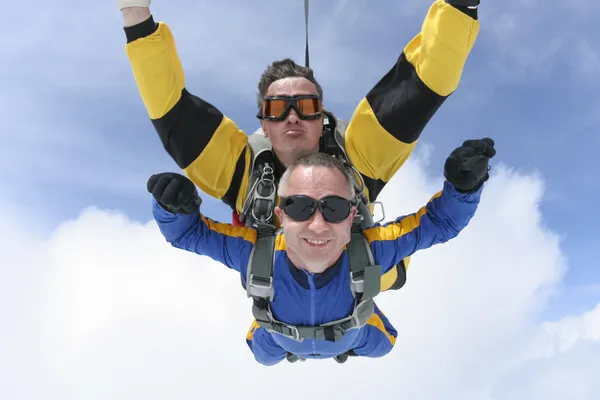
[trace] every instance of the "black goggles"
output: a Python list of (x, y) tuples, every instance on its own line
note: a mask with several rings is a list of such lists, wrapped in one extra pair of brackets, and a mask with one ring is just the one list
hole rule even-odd
[(316, 200), (310, 197), (302, 195), (295, 195), (288, 197), (282, 197), (280, 200), (280, 206), (287, 215), (293, 220), (298, 221), (304, 221), (309, 219), (315, 212), (318, 207), (324, 219), (331, 223), (340, 223), (348, 217), (355, 202), (335, 195), (325, 197), (319, 200)]
[(309, 120), (313, 120), (319, 118), (322, 114), (322, 103), (319, 95), (299, 95), (297, 96), (269, 96), (265, 97), (262, 107), (257, 114), (257, 118), (262, 119), (276, 121), (281, 121), (286, 118), (293, 107), (300, 119)]

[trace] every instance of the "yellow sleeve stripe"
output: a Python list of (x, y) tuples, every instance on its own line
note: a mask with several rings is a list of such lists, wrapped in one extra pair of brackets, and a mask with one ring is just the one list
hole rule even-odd
[(383, 321), (377, 313), (373, 313), (371, 317), (367, 320), (366, 324), (373, 326), (379, 330), (386, 335), (387, 338), (390, 342), (392, 346), (395, 345), (396, 341), (396, 337), (392, 336), (385, 328)]
[[(416, 214), (406, 216), (398, 222), (394, 222), (383, 226), (378, 226), (366, 229), (363, 232), (368, 242), (371, 243), (375, 241), (393, 241), (411, 232), (415, 229), (420, 226), (421, 219), (427, 212), (427, 206), (422, 206)], [(442, 191), (441, 191), (434, 195), (430, 201), (442, 195)]]
[(399, 140), (382, 127), (367, 99), (363, 98), (355, 110), (345, 135), (345, 145), (348, 156), (354, 167), (363, 174), (373, 179), (378, 179), (388, 182), (394, 174), (407, 160), (416, 145), (416, 141), (409, 144)]
[(421, 32), (405, 47), (404, 52), (408, 61), (414, 66), (420, 79), (432, 90), (441, 96), (447, 96), (457, 89), (465, 62), (474, 44), (479, 32), (479, 21), (474, 19), (442, 0), (436, 0), (429, 10), (423, 24)]
[(185, 82), (183, 70), (177, 53), (173, 36), (171, 31), (165, 23), (159, 22), (159, 28), (152, 34), (142, 39), (131, 42), (126, 45), (126, 50), (140, 94), (151, 119), (156, 119), (164, 116), (179, 101)]
[(208, 229), (216, 233), (227, 236), (237, 238), (235, 237), (240, 237), (249, 242), (253, 244), (256, 244), (257, 233), (254, 229), (247, 227), (239, 227), (228, 224), (217, 222), (212, 220), (208, 218), (201, 214), (202, 221), (207, 225)]
[[(187, 176), (203, 191), (209, 195), (218, 199), (222, 198), (230, 187), (238, 159), (247, 146), (247, 137), (244, 132), (239, 129), (235, 123), (224, 115), (221, 123), (206, 146), (199, 155), (184, 171)], [(249, 166), (249, 158), (247, 155), (246, 160), (246, 166)], [(248, 177), (246, 172), (243, 177), (247, 181)], [(239, 183), (232, 183), (239, 185)]]

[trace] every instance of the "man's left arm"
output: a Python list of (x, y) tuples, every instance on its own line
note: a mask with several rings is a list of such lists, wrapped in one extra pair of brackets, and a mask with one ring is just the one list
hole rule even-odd
[(366, 229), (364, 233), (371, 247), (375, 261), (383, 267), (383, 274), (406, 257), (410, 256), (418, 250), (426, 249), (435, 245), (444, 243), (456, 237), (467, 226), (477, 210), (480, 199), (482, 188), (472, 193), (459, 193), (451, 182), (445, 181), (443, 190), (432, 197), (428, 203), (415, 213), (398, 218), (394, 221), (387, 224)]
[(358, 105), (351, 119), (345, 134), (345, 147), (351, 162), (362, 175), (369, 191), (369, 200), (374, 201), (383, 188), (410, 156), (424, 128), (448, 96), (456, 90), (466, 61), (479, 32), (477, 8), (468, 8), (479, 4), (479, 0), (435, 0), (426, 16), (420, 33), (409, 42), (395, 64)]
[(433, 196), (428, 203), (417, 212), (397, 219), (391, 223), (366, 229), (364, 234), (370, 245), (375, 262), (382, 265), (384, 273), (405, 258), (420, 250), (445, 242), (457, 236), (467, 226), (477, 210), (484, 184), (489, 178), (489, 161), (496, 153), (494, 140), (488, 138), (476, 140), (467, 140), (450, 154), (444, 165), (444, 174), (446, 180), (442, 191)]

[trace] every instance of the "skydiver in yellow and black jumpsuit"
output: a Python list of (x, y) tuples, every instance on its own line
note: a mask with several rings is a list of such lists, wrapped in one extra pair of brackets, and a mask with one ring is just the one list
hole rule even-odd
[[(465, 63), (479, 32), (477, 9), (480, 0), (435, 0), (428, 10), (420, 32), (404, 48), (395, 64), (358, 104), (345, 132), (345, 147), (349, 160), (365, 181), (364, 191), (370, 201), (375, 201), (380, 192), (411, 154), (425, 126), (445, 100), (457, 88)], [(155, 22), (149, 10), (150, 0), (117, 0), (125, 21), (126, 50), (140, 94), (153, 124), (167, 152), (190, 179), (204, 192), (223, 201), (239, 214), (247, 197), (252, 157), (247, 135), (230, 119), (207, 101), (189, 92), (185, 86), (184, 75), (171, 30), (165, 22)], [(280, 177), (286, 165), (279, 161), (287, 156), (273, 145), (276, 158), (276, 180)], [(388, 290), (395, 282), (393, 275), (382, 278), (382, 290)]]

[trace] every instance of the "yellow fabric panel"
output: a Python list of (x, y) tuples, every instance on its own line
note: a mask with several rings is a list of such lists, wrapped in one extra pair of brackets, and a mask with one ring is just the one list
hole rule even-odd
[(287, 249), (284, 235), (281, 233), (279, 233), (276, 238), (275, 245), (275, 251), (284, 251)]
[(151, 119), (156, 119), (162, 117), (179, 101), (185, 82), (183, 70), (177, 53), (173, 36), (171, 31), (165, 23), (159, 22), (159, 28), (151, 35), (134, 41), (126, 45), (126, 50), (140, 94)]
[(479, 21), (472, 18), (448, 4), (443, 0), (436, 0), (430, 8), (423, 23), (421, 31), (404, 49), (404, 53), (407, 59), (415, 68), (420, 79), (432, 90), (442, 96), (446, 96), (455, 91), (459, 83), (464, 65), (479, 33)]
[(390, 288), (395, 282), (398, 276), (398, 266), (395, 266), (381, 276), (380, 283), (381, 291), (385, 291), (390, 289)]
[[(248, 139), (243, 131), (239, 129), (235, 123), (227, 117), (223, 115), (223, 120), (202, 152), (188, 167), (183, 170), (188, 177), (204, 192), (213, 197), (220, 199), (223, 197), (229, 188), (235, 169), (238, 159), (243, 151), (247, 148)], [(246, 156), (246, 164), (245, 168), (248, 169), (250, 160)], [(247, 172), (244, 179), (248, 179)]]
[(247, 333), (246, 340), (253, 340), (253, 337), (255, 330), (259, 328), (261, 326), (256, 322), (258, 321), (254, 320), (251, 325)]
[(204, 223), (208, 226), (209, 230), (213, 231), (220, 234), (232, 237), (241, 237), (245, 240), (253, 244), (257, 243), (256, 242), (257, 234), (257, 230), (247, 227), (239, 227), (228, 224), (217, 222), (210, 219), (202, 215), (201, 217)]
[(373, 179), (378, 179), (388, 182), (409, 157), (416, 145), (417, 141), (410, 144), (403, 143), (388, 132), (380, 125), (374, 112), (366, 98), (363, 98), (357, 107), (352, 117), (345, 134), (345, 146), (349, 159), (355, 168), (363, 174)]
[[(405, 217), (399, 221), (391, 223), (385, 226), (381, 226), (365, 229), (364, 234), (368, 242), (370, 243), (374, 241), (394, 241), (406, 234), (412, 231), (420, 225), (420, 221), (423, 215), (425, 215), (427, 211), (427, 206), (423, 206), (416, 214), (410, 215)], [(441, 196), (442, 192), (441, 191), (432, 197), (432, 199)]]
[(373, 313), (371, 317), (367, 320), (367, 324), (375, 327), (385, 334), (392, 346), (395, 345), (396, 339), (397, 338), (389, 334), (385, 328), (385, 326), (381, 318), (380, 317), (377, 313)]

